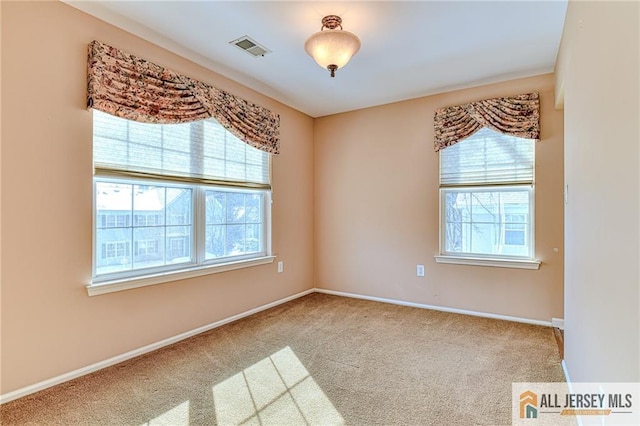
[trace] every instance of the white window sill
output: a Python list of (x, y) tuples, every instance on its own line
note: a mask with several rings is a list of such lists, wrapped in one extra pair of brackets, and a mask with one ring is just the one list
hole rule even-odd
[(535, 270), (539, 269), (541, 262), (536, 260), (497, 259), (493, 258), (460, 257), (456, 256), (437, 255), (434, 256), (436, 263), (450, 264), (467, 265), (493, 267), (525, 269), (530, 269)]
[(151, 275), (117, 280), (92, 283), (86, 286), (89, 296), (92, 296), (126, 290), (190, 278), (260, 265), (272, 263), (276, 256), (265, 256), (259, 258), (193, 268), (187, 270), (173, 271)]

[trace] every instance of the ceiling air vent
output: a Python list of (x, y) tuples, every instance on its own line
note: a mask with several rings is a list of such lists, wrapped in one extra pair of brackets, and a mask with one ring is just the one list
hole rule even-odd
[(256, 41), (245, 35), (245, 36), (234, 40), (229, 43), (234, 45), (254, 57), (262, 57), (272, 52), (270, 50)]

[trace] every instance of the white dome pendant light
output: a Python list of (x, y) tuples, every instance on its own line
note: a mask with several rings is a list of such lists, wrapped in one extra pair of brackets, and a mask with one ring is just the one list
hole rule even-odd
[(359, 51), (361, 44), (359, 39), (355, 34), (343, 30), (341, 25), (342, 19), (336, 15), (328, 15), (323, 18), (321, 30), (311, 35), (305, 42), (305, 50), (320, 66), (330, 71), (331, 77), (335, 77), (335, 71), (345, 66), (354, 55)]

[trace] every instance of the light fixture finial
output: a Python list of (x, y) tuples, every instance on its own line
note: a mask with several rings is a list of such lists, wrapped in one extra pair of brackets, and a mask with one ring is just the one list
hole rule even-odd
[(336, 15), (327, 15), (322, 20), (322, 25), (321, 30), (311, 35), (305, 43), (305, 50), (320, 66), (330, 71), (331, 77), (335, 77), (335, 71), (343, 67), (348, 63), (352, 56), (356, 54), (360, 48), (361, 44), (359, 39), (355, 34), (342, 30), (342, 19)]
[(325, 28), (332, 30), (336, 29), (339, 26), (342, 31), (342, 20), (339, 16), (335, 15), (327, 15), (329, 16), (325, 16), (322, 20), (322, 24), (321, 31)]

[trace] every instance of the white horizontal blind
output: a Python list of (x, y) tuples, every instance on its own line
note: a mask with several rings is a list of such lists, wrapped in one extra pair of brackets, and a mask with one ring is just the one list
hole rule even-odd
[(222, 184), (263, 188), (269, 188), (269, 154), (248, 145), (229, 132), (214, 119), (180, 124), (157, 124), (141, 123), (116, 117), (93, 109), (93, 141), (94, 167), (97, 174), (114, 174), (126, 176), (144, 176), (163, 179)]
[(515, 137), (503, 134), (487, 128), (483, 128), (467, 138), (454, 145), (440, 150), (440, 186), (456, 186), (498, 184), (519, 184), (532, 183), (534, 176), (534, 140)]

